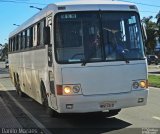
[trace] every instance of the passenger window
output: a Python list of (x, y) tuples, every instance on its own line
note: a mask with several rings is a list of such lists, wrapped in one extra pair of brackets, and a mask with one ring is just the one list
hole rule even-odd
[(29, 47), (33, 47), (33, 27), (31, 27), (30, 30), (30, 38)]
[(33, 28), (33, 46), (37, 46), (37, 26), (36, 24)]
[(29, 48), (30, 42), (30, 29), (27, 29), (27, 34), (26, 38), (27, 46), (25, 47)]
[(41, 38), (40, 40), (41, 35), (40, 30), (40, 23), (38, 23), (37, 26), (37, 46), (41, 45), (40, 44), (40, 42)]
[(22, 36), (22, 49), (26, 48), (25, 47), (25, 31), (23, 31)]

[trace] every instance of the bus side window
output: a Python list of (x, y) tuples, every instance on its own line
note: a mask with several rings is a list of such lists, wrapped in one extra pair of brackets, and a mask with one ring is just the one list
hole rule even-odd
[(27, 32), (23, 31), (22, 34), (22, 49), (26, 48), (25, 47), (25, 33)]
[(40, 44), (41, 37), (40, 28), (40, 23), (38, 23), (37, 26), (37, 46), (41, 45)]
[(30, 35), (29, 46), (30, 48), (33, 47), (33, 27), (31, 27), (30, 30)]
[(15, 39), (16, 51), (19, 50), (18, 41), (18, 34), (17, 36), (16, 34)]
[(9, 38), (8, 50), (9, 53), (10, 51), (10, 40)]
[(50, 66), (51, 67), (53, 63), (52, 51), (52, 47), (50, 46), (52, 46), (51, 41), (51, 37), (52, 23), (52, 15), (51, 15), (47, 17), (47, 25), (46, 30), (47, 28), (47, 34), (45, 34), (49, 37), (47, 37), (48, 49), (48, 66)]
[(45, 25), (45, 19), (43, 19), (40, 23), (40, 45), (44, 45), (43, 41), (44, 43), (43, 32)]
[(33, 46), (37, 46), (37, 25), (34, 25), (33, 30)]
[(21, 51), (23, 48), (23, 33), (21, 33)]
[(32, 35), (33, 41), (33, 46), (36, 46), (43, 45), (43, 29), (45, 25), (45, 20), (44, 19), (42, 20), (35, 25), (32, 29), (33, 33), (32, 31), (33, 37)]
[(19, 43), (18, 44), (20, 45), (18, 46), (20, 51), (21, 47), (21, 33), (19, 33), (18, 36), (18, 41)]
[(13, 37), (13, 51), (15, 51), (15, 37)]
[(27, 29), (27, 30), (26, 43), (27, 44), (26, 47), (29, 48), (30, 42), (30, 29)]
[(11, 53), (12, 51), (12, 39), (10, 37), (10, 46), (9, 49)]
[(46, 27), (44, 27), (43, 30), (43, 44), (51, 45), (50, 44), (50, 27), (48, 26)]

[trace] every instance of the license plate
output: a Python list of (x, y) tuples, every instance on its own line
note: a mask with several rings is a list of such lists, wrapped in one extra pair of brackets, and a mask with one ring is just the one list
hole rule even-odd
[(116, 101), (108, 101), (100, 103), (100, 108), (105, 109), (110, 109), (114, 108)]

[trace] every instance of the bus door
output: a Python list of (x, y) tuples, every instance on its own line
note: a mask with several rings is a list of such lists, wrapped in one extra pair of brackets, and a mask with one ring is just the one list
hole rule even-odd
[(52, 30), (53, 26), (52, 19), (52, 15), (49, 15), (47, 18), (47, 22), (46, 20), (47, 26), (51, 27), (50, 28), (50, 37), (51, 35), (50, 40), (51, 38), (50, 43), (49, 45), (48, 43), (48, 67), (49, 81), (51, 95), (50, 96), (50, 101), (52, 106), (51, 107), (56, 110), (57, 108), (57, 101), (55, 93), (54, 79), (55, 80), (53, 68), (54, 68), (53, 63), (52, 48), (52, 44), (53, 46), (52, 41), (52, 32), (53, 34)]

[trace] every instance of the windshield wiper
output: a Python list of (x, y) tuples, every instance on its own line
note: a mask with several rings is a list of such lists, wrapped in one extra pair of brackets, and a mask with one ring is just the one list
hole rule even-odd
[(85, 66), (89, 61), (90, 60), (82, 60), (82, 62), (81, 66)]
[(123, 58), (126, 63), (127, 64), (131, 62), (127, 59), (126, 54), (130, 51), (128, 49), (124, 49), (121, 53)]
[(126, 63), (127, 64), (131, 62), (127, 59), (127, 58), (123, 57), (123, 58)]

